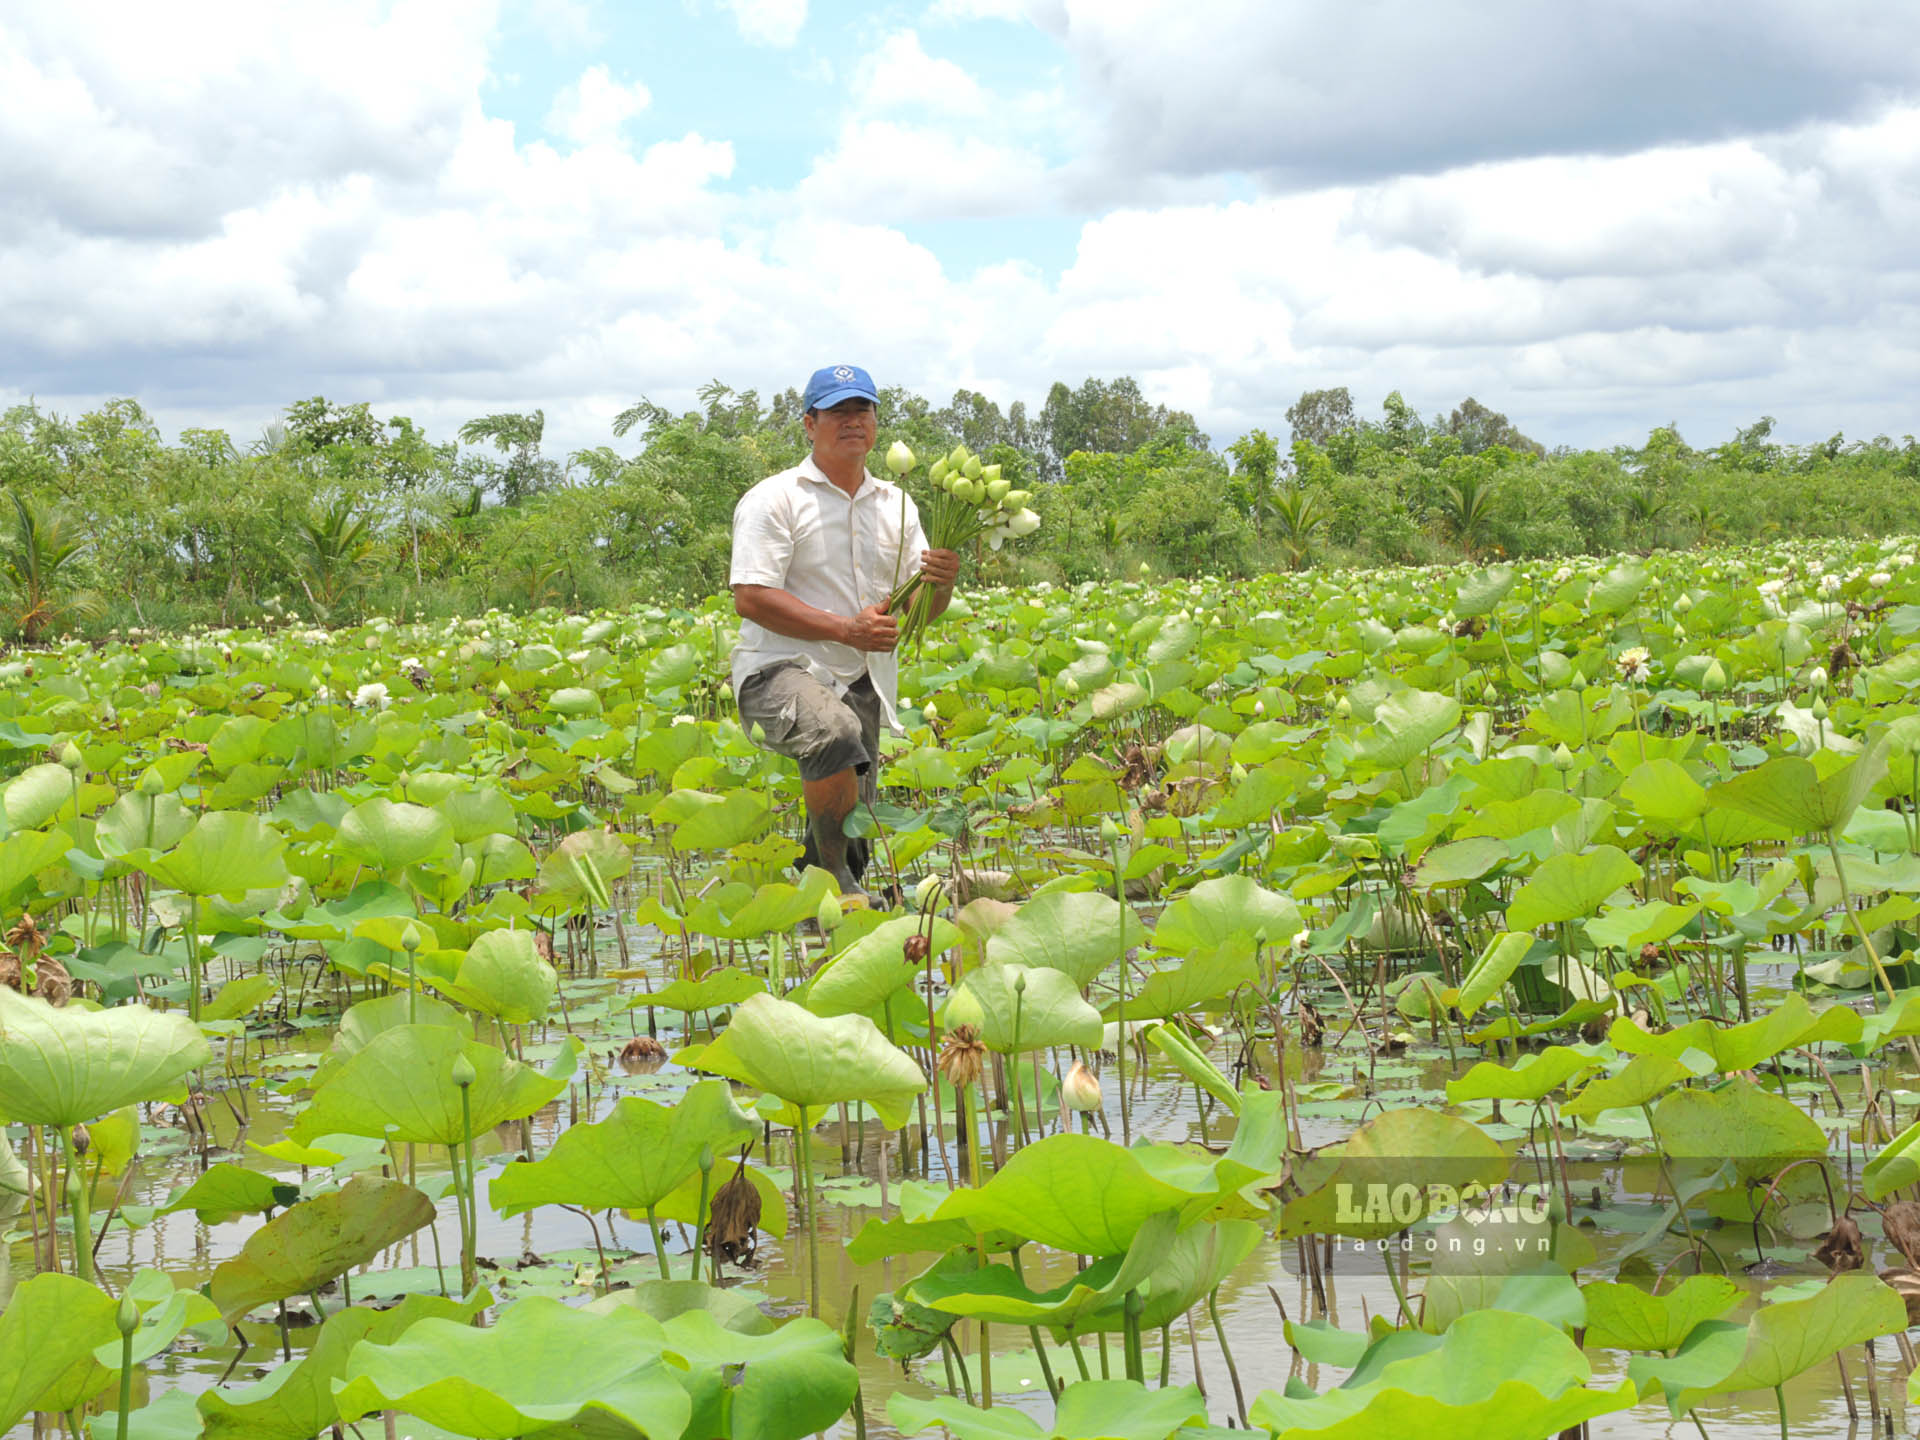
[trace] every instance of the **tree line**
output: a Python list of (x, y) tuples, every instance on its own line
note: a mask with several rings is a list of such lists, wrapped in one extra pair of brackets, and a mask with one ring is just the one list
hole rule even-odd
[[(0, 417), (0, 632), (32, 641), (63, 632), (287, 621), (342, 623), (373, 613), (416, 616), (557, 605), (584, 607), (703, 595), (725, 585), (732, 506), (750, 484), (801, 459), (807, 448), (797, 391), (762, 397), (714, 381), (682, 412), (641, 399), (616, 416), (610, 443), (556, 456), (547, 452), (542, 411), (481, 415), (437, 441), (409, 419), (319, 397), (296, 402), (252, 441), (192, 428), (169, 445), (137, 401), (119, 398), (73, 419), (28, 403)], [(1149, 568), (1162, 575), (1641, 550), (1792, 534), (1875, 535), (1910, 528), (1920, 462), (1914, 437), (1783, 445), (1766, 417), (1719, 444), (1696, 449), (1668, 424), (1637, 446), (1550, 449), (1474, 398), (1425, 420), (1395, 391), (1377, 419), (1360, 415), (1344, 386), (1307, 392), (1285, 412), (1285, 440), (1261, 427), (1217, 447), (1189, 414), (1150, 402), (1132, 378), (1054, 384), (1037, 412), (962, 389), (943, 407), (901, 388), (882, 392), (880, 450), (900, 438), (928, 459), (962, 442), (1032, 493), (1044, 528), (1015, 548), (970, 558), (970, 581), (1088, 581)]]

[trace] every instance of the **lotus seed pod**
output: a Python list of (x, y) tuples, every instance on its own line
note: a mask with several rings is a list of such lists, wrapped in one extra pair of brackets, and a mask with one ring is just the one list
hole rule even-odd
[(1067, 1108), (1075, 1112), (1086, 1113), (1100, 1108), (1103, 1100), (1100, 1082), (1086, 1067), (1083, 1062), (1076, 1061), (1062, 1084), (1062, 1096)]
[(463, 1089), (469, 1087), (477, 1081), (477, 1071), (472, 1061), (463, 1053), (456, 1057), (451, 1068), (451, 1078), (454, 1084)]
[(895, 441), (889, 448), (885, 458), (886, 468), (896, 476), (903, 476), (914, 468), (916, 460), (910, 448), (902, 441)]

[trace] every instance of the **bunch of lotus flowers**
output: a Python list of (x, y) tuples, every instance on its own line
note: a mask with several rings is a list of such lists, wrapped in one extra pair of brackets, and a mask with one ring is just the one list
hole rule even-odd
[[(931, 548), (955, 550), (981, 538), (998, 551), (1007, 539), (1028, 536), (1040, 527), (1040, 517), (1028, 507), (1030, 492), (1013, 488), (996, 464), (984, 464), (962, 444), (933, 462), (927, 473), (933, 492), (920, 505), (922, 526)], [(920, 637), (931, 616), (932, 588), (917, 572), (894, 590), (887, 609), (902, 614), (900, 640), (903, 645)], [(919, 462), (905, 442), (894, 442), (886, 456), (886, 468), (902, 483)]]

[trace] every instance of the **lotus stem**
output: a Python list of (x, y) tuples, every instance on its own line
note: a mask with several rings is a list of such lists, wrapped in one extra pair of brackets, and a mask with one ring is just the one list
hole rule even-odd
[(1124, 1325), (1124, 1343), (1126, 1378), (1145, 1384), (1144, 1363), (1141, 1338), (1141, 1315), (1144, 1309), (1144, 1298), (1137, 1287), (1128, 1292), (1123, 1305)]
[[(1246, 1406), (1241, 1382), (1218, 1309), (1218, 1286), (1208, 1294), (1208, 1312), (1232, 1383), (1238, 1414), (1243, 1428), (1248, 1426)], [(1196, 1375), (1199, 1367), (1196, 1360)]]
[[(1050, 1397), (1057, 1397), (1064, 1387), (1058, 1383), (1054, 1375), (1040, 1330), (1037, 1325), (1030, 1325), (1028, 1329)], [(1013, 1269), (1021, 1284), (1025, 1284), (1023, 1270), (1020, 1259), (1020, 1246), (1015, 1245), (1010, 1252)]]
[(116, 1440), (127, 1440), (132, 1401), (133, 1363), (132, 1356), (134, 1337), (138, 1330), (139, 1316), (137, 1308), (131, 1298), (123, 1295), (116, 1312), (116, 1323), (122, 1335)]
[(80, 1164), (71, 1126), (62, 1126), (61, 1131), (65, 1161), (64, 1181), (70, 1206), (73, 1230), (72, 1240), (76, 1276), (91, 1284), (95, 1281), (88, 1186), (84, 1172)]
[(659, 1225), (655, 1206), (649, 1204), (645, 1211), (647, 1221), (652, 1237), (661, 1280), (670, 1280), (671, 1277), (666, 1256), (664, 1237)]
[[(972, 1084), (968, 1083), (959, 1088), (958, 1101), (961, 1107), (968, 1151), (970, 1183), (974, 1189), (981, 1187), (981, 1159), (977, 1107)], [(989, 1326), (985, 1318), (980, 1318), (978, 1340), (982, 1378), (982, 1409), (992, 1409), (992, 1398)], [(976, 1236), (978, 1264), (983, 1269), (988, 1265), (985, 1235)]]
[(691, 1280), (700, 1281), (701, 1261), (705, 1244), (705, 1238), (708, 1216), (710, 1180), (714, 1159), (711, 1146), (703, 1147), (700, 1157), (701, 1186), (696, 1218), (695, 1240), (692, 1259)]
[(1114, 895), (1120, 911), (1117, 923), (1117, 936), (1119, 975), (1119, 1003), (1116, 1048), (1116, 1060), (1121, 1113), (1123, 1146), (1130, 1146), (1130, 1101), (1126, 1074), (1127, 1022), (1126, 1012), (1128, 971), (1125, 947), (1125, 910), (1124, 875), (1117, 825), (1110, 843), (1114, 872)]
[(1783, 1384), (1777, 1384), (1773, 1387), (1775, 1395), (1780, 1424), (1780, 1433), (1783, 1440), (1788, 1440), (1789, 1434)]
[(796, 1132), (799, 1165), (801, 1170), (806, 1212), (808, 1264), (809, 1268), (808, 1285), (809, 1317), (818, 1318), (820, 1271), (818, 1252), (817, 1208), (812, 1170), (810, 1125), (806, 1107), (801, 1105)]

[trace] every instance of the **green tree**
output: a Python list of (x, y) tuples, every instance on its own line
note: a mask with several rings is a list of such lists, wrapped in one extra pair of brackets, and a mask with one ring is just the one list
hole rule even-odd
[(40, 515), (19, 492), (9, 492), (15, 523), (13, 536), (0, 555), (0, 578), (9, 590), (8, 614), (9, 629), (30, 645), (38, 642), (56, 624), (68, 618), (84, 620), (95, 617), (102, 608), (97, 596), (77, 584), (78, 561), (91, 544), (86, 539), (70, 537), (61, 518)]
[(558, 467), (540, 456), (540, 447), (544, 434), (544, 412), (540, 408), (529, 412), (503, 412), (471, 419), (458, 432), (462, 444), (477, 445), (489, 443), (507, 458), (493, 479), (505, 505), (517, 506), (530, 497), (552, 488), (559, 480)]
[(1264, 533), (1264, 521), (1273, 511), (1280, 459), (1277, 442), (1262, 429), (1256, 428), (1227, 446), (1227, 451), (1235, 461), (1234, 484), (1231, 488), (1237, 503), (1254, 519), (1256, 532)]
[(1355, 414), (1351, 394), (1346, 386), (1305, 391), (1286, 413), (1294, 441), (1324, 448), (1338, 433), (1355, 428)]

